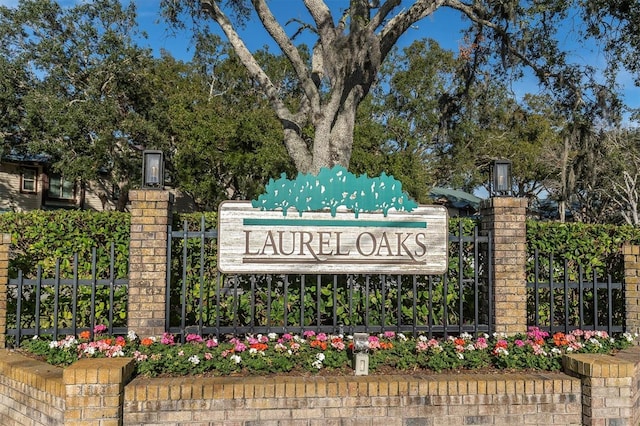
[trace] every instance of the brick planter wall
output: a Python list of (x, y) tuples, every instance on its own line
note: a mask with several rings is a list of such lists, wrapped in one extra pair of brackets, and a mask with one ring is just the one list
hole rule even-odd
[(636, 346), (615, 356), (577, 354), (566, 357), (564, 364), (568, 373), (486, 374), (446, 374), (379, 376), (304, 377), (142, 378), (131, 379), (134, 361), (127, 359), (84, 359), (64, 370), (7, 350), (0, 350), (0, 424), (61, 425), (87, 424), (106, 425), (215, 425), (228, 426), (279, 425), (381, 425), (385, 426), (491, 424), (637, 426), (640, 422), (640, 347)]

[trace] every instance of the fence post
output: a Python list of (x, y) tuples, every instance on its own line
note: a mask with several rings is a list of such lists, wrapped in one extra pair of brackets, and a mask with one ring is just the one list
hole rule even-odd
[(494, 197), (482, 201), (480, 213), (482, 217), (482, 230), (492, 233), (494, 245), (491, 262), (494, 274), (493, 291), (494, 312), (493, 325), (494, 331), (511, 335), (526, 332), (527, 328), (526, 277), (526, 261), (527, 257), (526, 238), (526, 216), (527, 200), (523, 198), (503, 197)]
[(170, 224), (173, 201), (173, 196), (170, 192), (162, 190), (136, 190), (128, 192), (131, 203), (131, 222), (130, 241), (128, 315), (128, 329), (137, 333), (140, 337), (159, 336), (165, 331), (165, 305), (168, 295), (166, 294), (167, 268), (168, 225)]
[(640, 333), (640, 246), (628, 244), (624, 244), (622, 248), (624, 259), (624, 271), (625, 284), (624, 288), (625, 306), (625, 317), (626, 331), (633, 333)]
[(0, 348), (6, 348), (7, 318), (7, 309), (9, 270), (9, 254), (11, 243), (11, 234), (0, 234)]

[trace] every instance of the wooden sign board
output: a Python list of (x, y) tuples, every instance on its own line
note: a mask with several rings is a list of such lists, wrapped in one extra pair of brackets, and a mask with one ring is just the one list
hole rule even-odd
[(352, 211), (338, 211), (334, 217), (328, 212), (304, 212), (301, 217), (296, 211), (289, 210), (287, 216), (283, 216), (282, 211), (265, 211), (252, 207), (250, 202), (225, 201), (221, 204), (218, 213), (218, 269), (224, 273), (285, 273), (308, 274), (441, 274), (446, 272), (448, 257), (448, 219), (446, 207), (440, 206), (420, 206), (410, 212), (400, 211), (390, 211), (386, 217), (381, 213), (359, 213), (357, 219)]

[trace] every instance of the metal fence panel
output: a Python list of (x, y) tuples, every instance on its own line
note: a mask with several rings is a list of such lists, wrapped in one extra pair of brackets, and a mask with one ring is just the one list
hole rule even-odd
[(115, 248), (112, 243), (110, 250), (109, 278), (100, 278), (96, 270), (97, 254), (95, 247), (92, 252), (92, 269), (89, 277), (79, 277), (78, 268), (78, 254), (73, 255), (72, 276), (63, 278), (60, 269), (61, 259), (56, 260), (54, 277), (43, 277), (42, 267), (38, 267), (35, 278), (25, 278), (21, 270), (16, 278), (10, 279), (8, 283), (7, 324), (7, 343), (11, 345), (18, 344), (23, 339), (35, 336), (47, 336), (53, 339), (68, 335), (76, 335), (83, 331), (88, 331), (92, 337), (94, 328), (98, 324), (108, 327), (106, 332), (113, 335), (127, 333), (126, 322), (128, 279), (115, 279)]
[(392, 275), (223, 275), (215, 267), (216, 230), (206, 230), (203, 216), (199, 229), (190, 229), (185, 221), (182, 230), (170, 230), (168, 269), (172, 271), (167, 283), (167, 332), (181, 336), (183, 341), (187, 334), (214, 335), (235, 335), (249, 333), (300, 333), (307, 329), (328, 333), (381, 332), (386, 331), (443, 336), (465, 332), (474, 333), (490, 333), (491, 299), (490, 236), (479, 236), (477, 228), (472, 235), (462, 235), (462, 223), (456, 235), (449, 235), (450, 257), (449, 273), (439, 276)]
[(622, 282), (614, 282), (611, 272), (615, 272), (616, 276), (622, 276), (621, 271), (611, 271), (605, 276), (599, 276), (595, 269), (586, 272), (583, 265), (570, 265), (570, 261), (555, 254), (542, 255), (536, 250), (532, 255), (532, 262), (528, 272), (527, 292), (528, 304), (528, 323), (552, 334), (559, 331), (566, 333), (576, 329), (606, 331), (610, 334), (624, 331), (624, 286)]

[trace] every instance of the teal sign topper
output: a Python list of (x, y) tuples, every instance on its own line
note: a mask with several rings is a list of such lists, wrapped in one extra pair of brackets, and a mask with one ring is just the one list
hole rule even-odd
[[(396, 274), (441, 274), (447, 270), (448, 218), (444, 206), (418, 206), (402, 189), (400, 182), (384, 174), (380, 178), (356, 177), (341, 167), (322, 169), (317, 176), (303, 174), (293, 181), (284, 178), (268, 183), (267, 192), (254, 201), (224, 201), (218, 209), (218, 230), (219, 234), (218, 269), (225, 273), (245, 273)], [(290, 209), (299, 214), (286, 216)]]
[(354, 212), (356, 219), (361, 212), (372, 212), (381, 211), (385, 217), (392, 208), (398, 211), (411, 211), (419, 206), (402, 189), (402, 183), (383, 172), (381, 176), (376, 178), (371, 178), (366, 175), (356, 176), (349, 172), (343, 166), (336, 166), (330, 169), (322, 168), (317, 176), (309, 174), (299, 174), (295, 180), (289, 180), (284, 173), (276, 180), (271, 179), (266, 187), (266, 193), (259, 196), (257, 200), (252, 201), (252, 206), (264, 210), (282, 210), (282, 214), (286, 217), (288, 209), (294, 208), (300, 216), (306, 211), (316, 211), (329, 210), (334, 218), (339, 208), (343, 207)]

